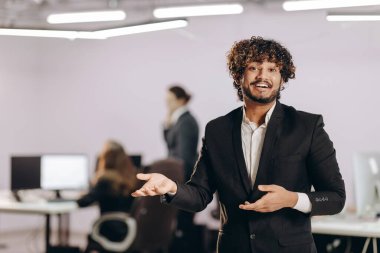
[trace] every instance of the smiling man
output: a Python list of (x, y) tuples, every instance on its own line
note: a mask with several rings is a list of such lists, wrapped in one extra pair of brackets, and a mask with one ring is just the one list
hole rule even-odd
[[(259, 37), (253, 37), (235, 43), (228, 55), (228, 66), (239, 99), (244, 102), (242, 106), (223, 116), (213, 120), (207, 124), (200, 156), (196, 164), (190, 181), (184, 185), (180, 185), (160, 174), (139, 174), (137, 178), (147, 181), (140, 189), (133, 193), (134, 197), (143, 196), (163, 195), (163, 200), (169, 204), (188, 211), (202, 211), (212, 199), (214, 191), (218, 193), (221, 212), (221, 227), (218, 240), (218, 253), (275, 253), (315, 253), (316, 249), (311, 232), (310, 216), (315, 215), (329, 215), (339, 213), (343, 208), (345, 201), (345, 187), (339, 169), (333, 144), (325, 131), (322, 116), (300, 111), (279, 102), (284, 83), (295, 77), (295, 69), (292, 58), (287, 49), (277, 42)], [(316, 191), (311, 191), (312, 185)]]

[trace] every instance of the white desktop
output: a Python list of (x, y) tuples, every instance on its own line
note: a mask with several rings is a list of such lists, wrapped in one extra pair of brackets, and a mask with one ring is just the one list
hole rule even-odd
[(89, 184), (89, 177), (88, 160), (85, 155), (53, 154), (55, 155), (41, 155), (41, 189), (48, 190), (68, 190), (66, 189), (82, 190), (87, 189)]

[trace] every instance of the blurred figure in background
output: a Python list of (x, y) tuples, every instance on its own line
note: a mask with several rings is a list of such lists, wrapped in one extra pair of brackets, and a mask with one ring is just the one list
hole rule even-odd
[[(96, 202), (99, 206), (101, 215), (111, 212), (122, 212), (129, 213), (132, 205), (133, 199), (130, 195), (136, 188), (137, 179), (136, 181), (136, 169), (121, 144), (115, 141), (107, 141), (104, 146), (102, 151), (98, 159), (96, 169), (95, 175), (92, 181), (92, 187), (88, 193), (76, 201), (80, 207), (86, 207)], [(125, 225), (119, 222), (109, 221), (102, 228), (101, 233), (111, 240), (114, 241), (120, 241), (124, 239), (127, 233)], [(89, 237), (88, 245), (85, 252), (106, 252), (94, 241)]]
[[(190, 179), (197, 157), (197, 151), (199, 135), (199, 127), (197, 121), (189, 111), (187, 105), (192, 97), (183, 88), (175, 84), (168, 89), (166, 97), (166, 101), (168, 112), (164, 125), (164, 138), (167, 145), (168, 153), (168, 157), (182, 160), (184, 163), (184, 176), (185, 182)], [(178, 216), (178, 223), (177, 228), (170, 252), (195, 252), (194, 248), (197, 244), (195, 240), (196, 236), (193, 220), (194, 214), (189, 212), (179, 211)]]
[(184, 162), (185, 170), (184, 174), (185, 178), (185, 181), (189, 180), (193, 170), (194, 165), (197, 159), (197, 151), (199, 135), (199, 127), (197, 121), (189, 111), (187, 105), (192, 97), (180, 86), (173, 86), (168, 89), (166, 99), (168, 114), (164, 124), (164, 138), (167, 145), (169, 157), (180, 159)]

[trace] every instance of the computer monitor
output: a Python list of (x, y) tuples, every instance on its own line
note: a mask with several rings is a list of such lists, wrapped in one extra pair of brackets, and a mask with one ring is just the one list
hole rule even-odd
[(138, 154), (133, 154), (128, 156), (130, 157), (130, 158), (132, 162), (136, 168), (141, 168), (142, 166), (142, 155)]
[(354, 181), (356, 204), (357, 215), (361, 217), (375, 217), (380, 211), (380, 152), (369, 152), (367, 153), (356, 153), (353, 160), (354, 164)]
[(40, 156), (11, 156), (11, 190), (14, 191), (32, 189), (36, 189), (40, 188), (40, 162), (41, 164)]
[(41, 188), (47, 190), (76, 190), (87, 189), (89, 185), (89, 171), (88, 158), (86, 155), (78, 154), (47, 154), (41, 156)]

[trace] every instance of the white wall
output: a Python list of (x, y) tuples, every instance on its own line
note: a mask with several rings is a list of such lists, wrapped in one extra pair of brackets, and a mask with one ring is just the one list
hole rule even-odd
[[(143, 153), (145, 163), (164, 156), (166, 152), (161, 136), (160, 125), (165, 114), (164, 97), (166, 89), (171, 82), (181, 82), (195, 95), (191, 107), (203, 128), (208, 120), (225, 113), (239, 105), (226, 66), (225, 54), (235, 41), (255, 35), (276, 39), (288, 47), (292, 53), (297, 67), (296, 79), (291, 81), (283, 94), (282, 102), (294, 106), (298, 109), (323, 114), (328, 132), (335, 145), (342, 173), (346, 181), (349, 205), (354, 204), (354, 191), (352, 169), (352, 155), (355, 151), (380, 150), (380, 120), (378, 110), (380, 55), (380, 42), (379, 23), (333, 23), (325, 21), (325, 13), (321, 11), (302, 13), (286, 13), (276, 8), (268, 9), (252, 6), (243, 15), (216, 17), (202, 17), (189, 19), (190, 25), (184, 29), (121, 37), (100, 41), (0, 37), (0, 185), (1, 189), (9, 188), (9, 154), (48, 152), (84, 152), (93, 157), (107, 138), (119, 139), (130, 153)], [(11, 227), (17, 225), (5, 218), (0, 221)]]

